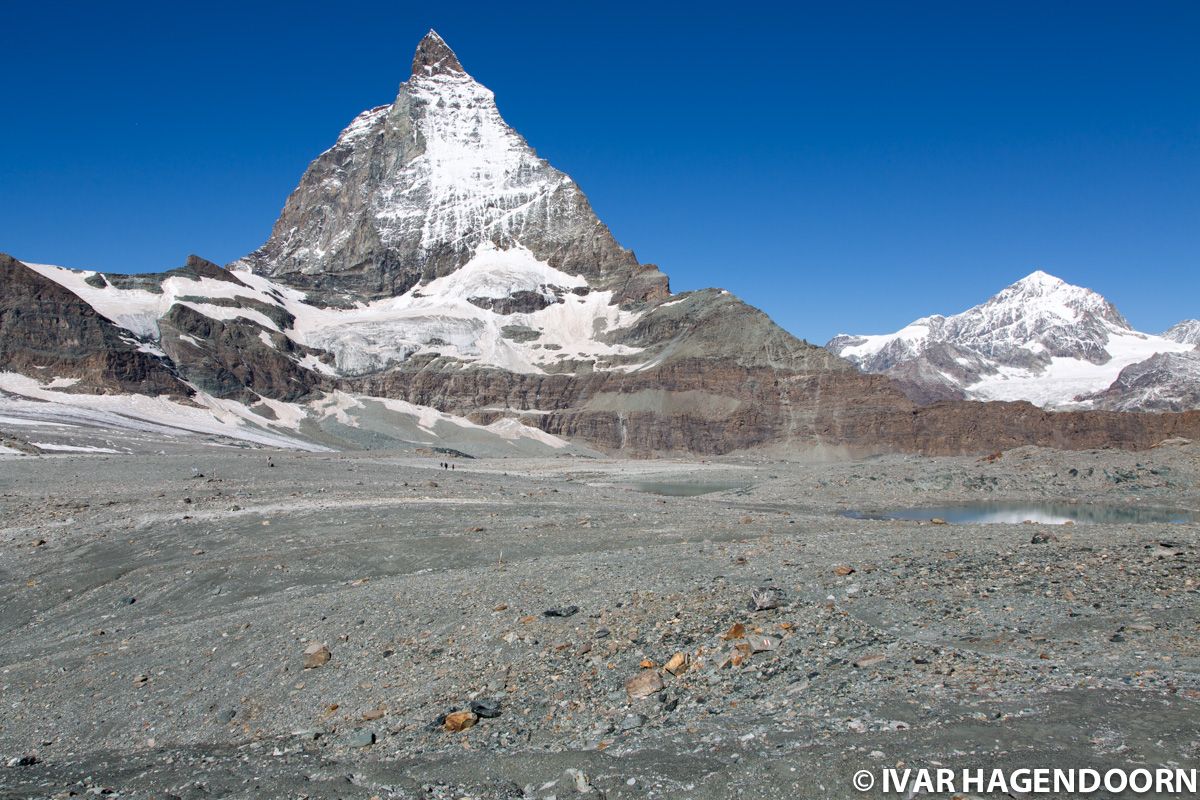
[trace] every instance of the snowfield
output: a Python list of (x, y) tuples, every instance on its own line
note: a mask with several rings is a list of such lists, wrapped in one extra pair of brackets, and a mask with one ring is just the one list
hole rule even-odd
[(1188, 347), (1161, 337), (1129, 331), (1110, 334), (1106, 349), (1111, 358), (1103, 364), (1094, 364), (1082, 359), (1055, 357), (1047, 367), (1038, 372), (1001, 367), (996, 374), (965, 387), (971, 398), (986, 400), (1027, 400), (1042, 407), (1090, 407), (1090, 401), (1075, 401), (1080, 396), (1102, 391), (1110, 386), (1125, 367), (1141, 362), (1158, 353), (1187, 351)]
[[(339, 374), (358, 375), (387, 369), (418, 353), (436, 353), (476, 365), (496, 367), (519, 373), (543, 373), (545, 367), (564, 360), (597, 359), (636, 354), (638, 349), (604, 342), (601, 334), (634, 324), (640, 316), (613, 305), (611, 291), (591, 291), (581, 296), (570, 290), (588, 288), (585, 279), (553, 269), (519, 245), (503, 251), (485, 242), (464, 268), (424, 285), (419, 284), (399, 297), (375, 301), (352, 309), (322, 309), (305, 303), (296, 292), (282, 288), (263, 277), (236, 271), (240, 279), (259, 288), (264, 296), (273, 289), (286, 292), (284, 305), (296, 318), (295, 327), (287, 333), (300, 343), (334, 353)], [(506, 298), (520, 292), (538, 293), (551, 303), (546, 308), (530, 313), (500, 314), (470, 302), (470, 298), (493, 299)], [(527, 343), (504, 338), (504, 327), (523, 326), (540, 334)]]
[(0, 423), (19, 431), (27, 442), (44, 451), (111, 453), (129, 451), (94, 444), (97, 434), (109, 437), (105, 442), (120, 441), (127, 437), (164, 442), (239, 442), (254, 446), (324, 453), (355, 439), (338, 435), (342, 429), (362, 429), (385, 438), (394, 446), (449, 447), (469, 452), (474, 448), (489, 454), (548, 455), (570, 448), (569, 442), (510, 418), (481, 425), (464, 418), (398, 400), (359, 396), (336, 390), (308, 403), (289, 403), (263, 398), (251, 406), (197, 392), (191, 405), (166, 398), (137, 395), (98, 395), (60, 392), (32, 378), (15, 373), (0, 373)]
[[(637, 354), (640, 349), (604, 342), (604, 334), (635, 324), (641, 315), (614, 306), (612, 291), (589, 291), (586, 280), (550, 267), (519, 245), (503, 250), (484, 242), (464, 268), (424, 285), (417, 285), (403, 295), (347, 309), (323, 308), (306, 303), (305, 294), (244, 270), (230, 272), (245, 285), (208, 278), (171, 277), (164, 281), (161, 295), (142, 289), (96, 288), (85, 281), (96, 273), (40, 264), (29, 266), (82, 298), (107, 319), (128, 330), (152, 349), (159, 336), (158, 320), (177, 302), (215, 320), (246, 318), (271, 331), (283, 332), (299, 343), (333, 353), (335, 369), (310, 355), (298, 360), (299, 365), (330, 375), (363, 375), (396, 366), (413, 355), (434, 353), (470, 364), (500, 368), (519, 373), (542, 373), (560, 361), (594, 360), (598, 369), (615, 368), (605, 360)], [(499, 300), (524, 291), (542, 296), (548, 307), (529, 313), (499, 314), (470, 300)], [(239, 298), (284, 308), (295, 317), (294, 326), (284, 331), (258, 309), (206, 303), (202, 299), (235, 300)], [(524, 342), (504, 337), (504, 328), (528, 328), (537, 336)]]

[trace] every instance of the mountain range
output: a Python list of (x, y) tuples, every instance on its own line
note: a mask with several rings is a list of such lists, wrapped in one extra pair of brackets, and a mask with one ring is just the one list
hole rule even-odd
[[(723, 289), (671, 293), (667, 276), (618, 244), (572, 179), (546, 162), (501, 117), (492, 92), (471, 77), (445, 42), (432, 31), (419, 43), (409, 76), (391, 103), (361, 113), (307, 169), (263, 246), (225, 268), (194, 255), (176, 269), (145, 275), (110, 274), (0, 258), (0, 428), (10, 449), (58, 425), (103, 432), (90, 444), (42, 442), (46, 447), (122, 451), (144, 436), (307, 448), (444, 447), (489, 454), (723, 452), (764, 447), (868, 451), (975, 452), (1026, 444), (1145, 447), (1172, 436), (1200, 434), (1200, 413), (1132, 414), (1090, 409), (1152, 406), (1133, 399), (1148, 392), (1160, 399), (1177, 362), (1150, 359), (1191, 359), (1196, 323), (1147, 344), (1104, 299), (1036, 272), (980, 314), (927, 318), (891, 337), (841, 337), (823, 348), (797, 339)], [(1059, 381), (1059, 359), (1109, 370), (1118, 363), (1134, 371), (1080, 387), (1120, 395), (1072, 402), (1089, 410), (1051, 412), (1026, 402), (970, 402), (968, 398), (1053, 402), (1005, 387)]]
[(1185, 320), (1159, 336), (1135, 331), (1112, 303), (1094, 291), (1065, 282), (1042, 271), (1036, 271), (981, 304), (956, 315), (922, 317), (890, 335), (838, 335), (825, 346), (867, 372), (889, 375), (920, 403), (942, 399), (1025, 400), (1046, 408), (1175, 411), (1199, 408), (1200, 321)]

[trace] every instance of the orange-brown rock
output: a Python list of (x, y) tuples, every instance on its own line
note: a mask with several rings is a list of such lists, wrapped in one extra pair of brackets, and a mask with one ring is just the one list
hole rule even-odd
[(677, 652), (668, 660), (664, 666), (664, 670), (669, 673), (676, 676), (681, 675), (687, 671), (690, 665), (690, 659), (688, 655), (681, 652)]
[(325, 644), (321, 643), (311, 643), (304, 651), (303, 668), (307, 670), (320, 667), (328, 663), (331, 657), (331, 652)]
[(464, 731), (474, 726), (478, 720), (478, 715), (471, 711), (457, 711), (446, 715), (443, 725), (444, 730), (455, 733)]

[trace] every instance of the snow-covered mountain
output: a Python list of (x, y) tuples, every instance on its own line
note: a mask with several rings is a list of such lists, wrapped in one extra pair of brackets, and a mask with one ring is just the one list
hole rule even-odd
[(193, 256), (184, 267), (157, 275), (111, 275), (20, 262), (0, 254), (0, 449), (18, 452), (154, 453), (166, 445), (262, 446), (314, 450), (366, 447), (449, 449), (480, 455), (551, 455), (588, 451), (509, 417), (481, 423), (396, 399), (368, 396), (336, 387), (336, 356), (301, 343), (308, 328), (296, 321), (319, 322), (323, 310), (306, 305), (299, 293), (248, 273), (238, 275)]
[(857, 336), (840, 334), (825, 346), (867, 372), (887, 374), (903, 384), (911, 396), (923, 402), (941, 399), (1026, 400), (1047, 408), (1081, 408), (1102, 405), (1094, 395), (1110, 388), (1124, 369), (1159, 354), (1186, 353), (1194, 346), (1176, 339), (1136, 332), (1110, 302), (1094, 291), (1067, 283), (1042, 271), (1036, 271), (979, 305), (953, 316), (936, 315), (919, 319), (894, 334)]
[[(335, 144), (312, 163), (287, 202), (268, 242), (236, 265), (305, 289), (312, 302), (339, 305), (393, 297), (456, 271), (483, 253), (521, 247), (534, 261), (571, 276), (584, 277), (591, 288), (610, 291), (617, 302), (662, 299), (668, 294), (666, 277), (652, 266), (639, 264), (631, 252), (621, 247), (593, 212), (585, 195), (571, 178), (544, 161), (501, 117), (492, 92), (469, 75), (444, 41), (433, 30), (418, 44), (410, 75), (391, 104), (364, 111), (340, 134)], [(566, 285), (578, 289), (579, 280)]]
[(1177, 342), (1186, 344), (1190, 344), (1200, 349), (1200, 320), (1191, 319), (1183, 321), (1173, 326), (1162, 334), (1163, 337)]
[[(355, 436), (328, 433), (331, 424), (358, 428), (365, 408), (376, 421), (388, 415), (403, 439), (422, 445), (447, 444), (434, 434), (434, 421), (455, 442), (465, 435), (476, 445), (492, 436), (491, 451), (564, 448), (566, 441), (514, 420), (505, 405), (490, 410), (485, 426), (396, 398), (383, 377), (395, 371), (494, 370), (521, 375), (638, 369), (660, 349), (616, 341), (669, 295), (666, 277), (617, 244), (573, 181), (543, 160), (502, 120), (491, 92), (468, 75), (446, 43), (432, 30), (420, 43), (394, 103), (361, 113), (307, 170), (264, 246), (226, 270), (193, 256), (183, 268), (156, 275), (127, 276), (12, 261), (7, 267), (28, 296), (11, 298), (14, 306), (42, 300), (55, 284), (71, 294), (54, 294), (56, 317), (45, 320), (45, 328), (60, 327), (63, 306), (107, 324), (88, 343), (101, 351), (118, 343), (139, 360), (135, 382), (104, 366), (111, 358), (62, 356), (34, 367), (34, 380), (15, 371), (0, 381), (12, 418), (30, 402), (50, 421), (50, 401), (64, 392), (62, 415), (79, 422), (83, 408), (112, 424), (121, 408), (151, 426), (176, 418), (182, 430), (275, 444), (313, 424), (335, 443)], [(108, 393), (136, 391), (144, 385), (160, 395), (151, 402), (112, 403)], [(4, 361), (28, 374), (28, 347)], [(476, 410), (467, 397), (454, 406), (466, 414)], [(40, 381), (39, 369), (54, 372), (50, 383)], [(375, 380), (369, 388), (352, 385), (355, 380)]]
[[(325, 307), (309, 302), (305, 292), (246, 270), (230, 270), (225, 278), (170, 275), (152, 290), (115, 276), (37, 264), (27, 266), (80, 296), (104, 316), (144, 340), (163, 343), (164, 320), (174, 306), (186, 308), (210, 319), (258, 325), (269, 338), (283, 335), (306, 350), (297, 354), (296, 363), (326, 375), (357, 376), (381, 372), (415, 357), (433, 358), (463, 366), (494, 367), (516, 372), (539, 374), (587, 361), (594, 368), (606, 368), (612, 359), (627, 362), (642, 349), (605, 341), (605, 335), (630, 326), (641, 315), (613, 303), (611, 291), (590, 291), (585, 280), (554, 269), (518, 245), (504, 251), (484, 242), (471, 260), (454, 273), (416, 286), (396, 297), (359, 303), (349, 308)], [(164, 345), (173, 358), (182, 358), (169, 335)]]

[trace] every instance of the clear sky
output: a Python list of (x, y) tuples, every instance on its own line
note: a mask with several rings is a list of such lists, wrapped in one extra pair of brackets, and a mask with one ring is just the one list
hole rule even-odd
[(1156, 331), (1200, 311), (1200, 2), (1178, 2), (634, 3), (285, 2), (44, 2), (0, 4), (5, 66), (0, 72), (0, 250), (26, 260), (114, 271), (158, 270), (179, 265), (190, 251), (225, 264), (259, 245), (306, 166), (360, 110), (391, 101), (423, 33), (436, 27), (475, 77), (494, 90), (502, 113), (544, 156), (577, 180), (621, 242), (668, 273), (676, 290), (721, 285), (763, 309), (796, 335), (821, 343), (837, 332), (885, 332), (927, 313), (961, 311), (1038, 267), (1106, 294), (1140, 329)]

